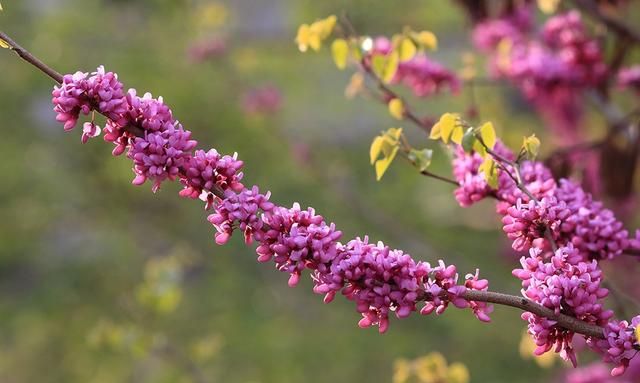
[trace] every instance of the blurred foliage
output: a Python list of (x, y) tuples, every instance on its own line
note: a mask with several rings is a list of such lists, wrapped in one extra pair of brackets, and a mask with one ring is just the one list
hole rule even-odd
[(443, 355), (437, 352), (433, 352), (413, 360), (399, 359), (394, 362), (394, 366), (393, 383), (408, 383), (412, 382), (421, 383), (468, 383), (470, 378), (468, 370), (464, 364), (456, 362), (449, 365)]
[[(65, 135), (54, 119), (50, 104), (51, 81), (4, 50), (0, 56), (0, 113), (2, 117), (0, 211), (0, 382), (264, 382), (389, 381), (396, 358), (438, 351), (451, 360), (464, 361), (474, 382), (543, 382), (550, 373), (519, 357), (517, 351), (523, 324), (514, 310), (497, 308), (491, 325), (482, 325), (466, 312), (448, 311), (445, 318), (417, 316), (393, 323), (387, 335), (357, 329), (359, 316), (351, 303), (340, 300), (324, 306), (305, 280), (298, 289), (287, 288), (286, 276), (255, 263), (255, 255), (236, 237), (228, 247), (217, 247), (201, 204), (178, 198), (179, 185), (167, 185), (154, 196), (147, 186), (132, 188), (130, 164), (125, 158), (111, 158), (111, 148), (98, 140), (80, 146), (78, 131)], [(479, 267), (494, 289), (516, 293), (520, 286), (510, 275), (512, 259), (500, 237), (490, 202), (464, 211), (457, 207), (449, 186), (417, 176), (410, 166), (393, 166), (377, 184), (366, 153), (372, 138), (395, 122), (386, 109), (361, 98), (346, 102), (343, 94), (350, 75), (333, 69), (330, 54), (300, 55), (294, 40), (299, 24), (346, 11), (360, 32), (391, 35), (406, 26), (435, 32), (439, 38), (438, 59), (454, 63), (470, 48), (463, 17), (450, 2), (431, 0), (381, 1), (244, 0), (240, 1), (152, 0), (3, 0), (2, 30), (60, 72), (90, 71), (101, 64), (118, 73), (126, 86), (162, 96), (203, 147), (213, 146), (223, 153), (238, 152), (246, 164), (245, 179), (273, 192), (273, 201), (287, 205), (295, 201), (314, 207), (343, 230), (346, 238), (367, 234), (433, 263), (441, 257), (457, 264), (463, 273)], [(482, 114), (491, 117), (500, 135), (517, 146), (525, 133), (539, 132), (538, 122), (515, 93), (507, 89), (481, 88), (476, 96), (483, 101)], [(240, 103), (243, 93), (266, 83), (277, 85), (283, 96), (282, 107), (274, 113), (247, 116)], [(465, 96), (415, 103), (422, 111), (463, 110)], [(226, 46), (205, 59), (189, 56), (194, 43), (222, 38)], [(447, 174), (446, 155), (438, 153), (430, 169)], [(359, 79), (353, 78), (347, 93), (356, 93)], [(418, 131), (405, 131), (418, 143)]]

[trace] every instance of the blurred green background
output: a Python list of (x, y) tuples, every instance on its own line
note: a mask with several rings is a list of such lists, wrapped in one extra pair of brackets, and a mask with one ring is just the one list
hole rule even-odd
[[(255, 261), (255, 254), (236, 236), (227, 247), (216, 246), (201, 203), (178, 198), (179, 185), (166, 183), (155, 196), (148, 185), (133, 187), (129, 160), (110, 156), (111, 147), (99, 139), (80, 146), (80, 131), (64, 134), (49, 105), (52, 81), (5, 50), (0, 53), (0, 113), (3, 133), (0, 142), (0, 365), (1, 382), (391, 382), (394, 360), (439, 351), (449, 360), (466, 363), (473, 382), (544, 382), (554, 373), (520, 357), (518, 347), (524, 326), (517, 311), (496, 307), (492, 325), (480, 324), (470, 312), (452, 309), (442, 317), (413, 316), (405, 321), (392, 320), (390, 331), (381, 337), (375, 329), (359, 330), (354, 305), (343, 298), (324, 306), (306, 278), (297, 289), (287, 288), (287, 276)], [(342, 229), (346, 238), (366, 235), (410, 252), (416, 259), (456, 263), (461, 273), (480, 271), (495, 290), (517, 293), (520, 285), (509, 275), (514, 260), (508, 255), (491, 202), (464, 210), (457, 207), (449, 186), (418, 176), (412, 168), (398, 160), (378, 184), (368, 160), (368, 143), (381, 131), (397, 124), (382, 106), (365, 99), (346, 100), (343, 93), (351, 74), (335, 70), (326, 46), (321, 53), (300, 54), (293, 42), (298, 24), (347, 11), (361, 34), (392, 34), (405, 26), (436, 31), (442, 48), (434, 57), (453, 64), (469, 49), (468, 28), (461, 12), (448, 2), (416, 0), (397, 1), (191, 0), (4, 0), (0, 28), (60, 72), (91, 71), (99, 65), (118, 73), (125, 86), (162, 96), (204, 148), (213, 147), (226, 154), (237, 151), (246, 164), (244, 181), (272, 191), (274, 203), (312, 206)], [(517, 142), (523, 134), (535, 131), (538, 123), (529, 113), (509, 114), (524, 106), (513, 90), (479, 89), (482, 116), (491, 116), (507, 141)], [(260, 113), (247, 113), (242, 102), (247, 93), (266, 85), (278, 88), (282, 105)], [(463, 109), (468, 98), (414, 100), (414, 105), (425, 113)], [(212, 40), (225, 45), (208, 57), (193, 57), (193, 50)], [(437, 151), (434, 172), (449, 174), (445, 152)], [(409, 125), (404, 127), (416, 146), (433, 145)], [(514, 132), (504, 130), (505, 121), (518, 128)]]

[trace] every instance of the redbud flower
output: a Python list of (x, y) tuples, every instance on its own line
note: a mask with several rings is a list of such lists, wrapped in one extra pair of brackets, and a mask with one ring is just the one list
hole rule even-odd
[(65, 132), (74, 128), (81, 113), (87, 115), (94, 109), (98, 110), (112, 120), (118, 120), (126, 109), (126, 101), (124, 97), (123, 86), (117, 79), (117, 75), (111, 72), (106, 72), (101, 65), (90, 77), (88, 73), (77, 72), (72, 75), (64, 75), (61, 86), (55, 86), (52, 95), (52, 101), (54, 105), (54, 110), (57, 114), (56, 119), (64, 124)]
[(155, 193), (159, 189), (161, 182), (167, 179), (173, 180), (177, 178), (182, 167), (189, 159), (191, 150), (197, 145), (196, 141), (191, 139), (191, 131), (186, 131), (179, 125), (175, 126), (171, 125), (164, 130), (157, 132), (146, 131), (144, 137), (136, 137), (133, 141), (127, 156), (134, 161), (134, 172), (136, 176), (132, 182), (135, 185), (141, 185), (148, 179), (153, 180), (153, 185), (152, 189)]
[[(612, 311), (604, 309), (602, 304), (597, 302), (608, 295), (608, 290), (602, 287), (602, 272), (595, 260), (590, 262), (581, 262), (582, 257), (579, 251), (570, 244), (566, 247), (561, 247), (546, 261), (540, 249), (530, 249), (530, 256), (521, 258), (522, 269), (513, 269), (513, 275), (522, 280), (523, 295), (532, 300), (558, 313), (567, 313), (583, 321), (601, 326), (606, 324), (613, 315)], [(529, 313), (524, 313), (521, 317), (529, 323), (528, 328), (529, 333), (533, 338), (537, 346), (535, 354), (540, 355), (550, 350), (554, 346), (564, 359), (569, 360), (576, 366), (575, 354), (572, 345), (573, 332), (557, 327), (554, 321)]]
[(566, 219), (571, 213), (563, 202), (559, 202), (553, 197), (545, 197), (538, 201), (531, 201), (524, 203), (519, 199), (515, 205), (508, 208), (506, 214), (502, 219), (503, 225), (503, 230), (513, 242), (512, 246), (514, 250), (521, 251), (527, 251), (532, 247), (536, 247), (542, 249), (548, 249), (549, 245), (546, 235), (547, 231), (555, 241), (556, 233), (562, 221)]
[(182, 182), (186, 187), (180, 192), (180, 196), (192, 198), (203, 198), (207, 203), (206, 209), (209, 209), (214, 199), (213, 192), (216, 187), (223, 191), (230, 189), (237, 192), (241, 191), (244, 187), (240, 181), (243, 176), (242, 170), (243, 162), (237, 158), (237, 152), (232, 156), (226, 155), (222, 156), (214, 148), (206, 152), (202, 150), (196, 150), (194, 154), (184, 165)]
[(231, 190), (225, 191), (225, 198), (215, 206), (215, 212), (208, 216), (208, 221), (216, 228), (217, 232), (215, 236), (216, 242), (221, 245), (227, 242), (236, 228), (243, 232), (245, 243), (250, 244), (253, 240), (253, 235), (263, 228), (263, 222), (261, 218), (260, 211), (267, 212), (271, 211), (275, 206), (269, 201), (270, 193), (260, 194), (257, 186), (254, 186), (250, 189), (245, 189), (238, 193)]
[(616, 366), (611, 372), (611, 376), (618, 376), (623, 374), (628, 366), (631, 359), (635, 357), (640, 349), (639, 341), (635, 335), (635, 328), (640, 325), (640, 315), (633, 317), (630, 324), (627, 320), (617, 321), (614, 320), (607, 323), (605, 327), (605, 339), (589, 339), (588, 344), (596, 351), (601, 353), (604, 362), (616, 364)]
[(256, 234), (256, 240), (260, 243), (257, 249), (258, 261), (265, 262), (273, 259), (278, 270), (290, 273), (289, 285), (294, 286), (298, 283), (301, 273), (305, 268), (327, 272), (332, 261), (337, 256), (337, 240), (341, 237), (342, 233), (336, 230), (334, 223), (326, 224), (322, 216), (316, 215), (314, 209), (301, 210), (300, 205), (296, 203), (292, 208), (276, 207), (264, 214), (263, 221), (268, 228)]
[(620, 69), (617, 75), (617, 84), (622, 88), (630, 88), (636, 92), (640, 92), (640, 65), (635, 65), (630, 67)]

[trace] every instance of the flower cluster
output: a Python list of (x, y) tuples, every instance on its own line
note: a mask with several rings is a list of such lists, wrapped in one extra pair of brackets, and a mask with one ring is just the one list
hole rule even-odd
[(635, 334), (636, 327), (640, 326), (640, 315), (632, 318), (631, 323), (625, 320), (608, 322), (605, 327), (605, 339), (601, 340), (596, 340), (592, 339), (587, 342), (593, 349), (599, 352), (603, 355), (603, 361), (617, 365), (610, 373), (615, 377), (623, 374), (629, 365), (631, 359), (634, 358), (640, 349), (640, 343)]
[(538, 201), (530, 201), (525, 203), (519, 200), (512, 206), (508, 208), (506, 213), (502, 220), (504, 225), (503, 230), (509, 239), (513, 240), (512, 246), (514, 250), (521, 251), (526, 251), (533, 247), (543, 250), (548, 250), (550, 247), (547, 236), (551, 236), (556, 241), (559, 226), (571, 213), (563, 202), (559, 202), (553, 197), (545, 197)]
[(158, 132), (146, 131), (144, 137), (137, 137), (133, 139), (127, 155), (134, 162), (134, 171), (136, 176), (132, 182), (135, 185), (141, 185), (148, 179), (153, 181), (153, 185), (152, 189), (155, 193), (159, 189), (161, 182), (166, 179), (175, 180), (186, 162), (188, 164), (192, 149), (197, 145), (196, 141), (191, 139), (191, 132), (183, 130), (180, 126), (169, 126), (168, 128)]
[(630, 67), (620, 69), (617, 75), (617, 81), (618, 85), (622, 88), (628, 88), (633, 90), (637, 93), (640, 92), (640, 65), (635, 65)]
[[(419, 53), (410, 59), (399, 63), (396, 71), (391, 81), (392, 84), (402, 84), (411, 89), (416, 96), (421, 97), (425, 97), (433, 95), (447, 89), (454, 93), (458, 92), (460, 88), (460, 81), (456, 75), (441, 64), (433, 60), (423, 53)], [(374, 41), (370, 55), (389, 55), (392, 50), (392, 43), (387, 37), (377, 37)], [(369, 57), (365, 62), (371, 61)]]
[(485, 20), (475, 25), (472, 34), (472, 39), (475, 46), (481, 51), (490, 53), (497, 49), (500, 43), (507, 39), (517, 42), (522, 42), (525, 38), (527, 34), (531, 32), (533, 24), (533, 14), (530, 6), (521, 6), (515, 8), (512, 13), (508, 13), (499, 18)]
[[(164, 180), (174, 180), (179, 178), (185, 187), (179, 194), (183, 196), (193, 198), (201, 197), (206, 200), (208, 209), (215, 199), (214, 192), (230, 189), (236, 191), (242, 190), (242, 162), (235, 156), (221, 155), (213, 149), (207, 152), (200, 150), (193, 153), (197, 143), (174, 117), (172, 111), (163, 101), (162, 97), (154, 98), (149, 92), (140, 97), (134, 88), (125, 93), (123, 85), (117, 79), (117, 75), (112, 72), (107, 72), (102, 66), (91, 74), (80, 72), (64, 76), (62, 84), (54, 88), (52, 101), (57, 114), (56, 119), (64, 124), (64, 129), (68, 131), (74, 128), (81, 114), (87, 115), (93, 111), (103, 114), (107, 119), (104, 129), (104, 139), (115, 144), (113, 155), (125, 154), (133, 161), (134, 178), (132, 184), (140, 185), (149, 180), (153, 182), (152, 191), (157, 191)], [(83, 125), (82, 142), (87, 142), (89, 138), (98, 136), (102, 131), (93, 120)]]
[(459, 284), (456, 267), (452, 265), (446, 266), (441, 260), (438, 266), (432, 268), (429, 263), (417, 262), (400, 250), (394, 250), (380, 242), (374, 244), (369, 242), (368, 238), (351, 240), (345, 244), (338, 242), (342, 234), (333, 223), (329, 224), (312, 209), (302, 210), (297, 203), (291, 208), (274, 206), (255, 187), (251, 190), (244, 190), (239, 193), (228, 190), (224, 199), (215, 205), (215, 213), (209, 216), (209, 221), (217, 228), (216, 241), (219, 245), (226, 243), (235, 229), (241, 230), (244, 234), (246, 244), (256, 240), (259, 263), (273, 261), (278, 270), (289, 273), (289, 286), (297, 285), (304, 270), (309, 270), (314, 284), (314, 293), (323, 294), (325, 303), (331, 302), (338, 292), (355, 302), (357, 310), (363, 317), (359, 323), (360, 327), (378, 326), (380, 332), (385, 332), (389, 324), (389, 315), (393, 312), (399, 318), (403, 318), (416, 311), (418, 302), (425, 302), (421, 312), (426, 315), (435, 312), (441, 315), (451, 303), (458, 308), (470, 308), (479, 320), (488, 322), (492, 307), (486, 303), (464, 298), (466, 290), (486, 291), (488, 287), (488, 281), (471, 274), (467, 275), (463, 284)]
[[(498, 213), (502, 216), (503, 228), (508, 237), (514, 241), (512, 246), (515, 250), (525, 252), (534, 247), (548, 250), (550, 237), (560, 246), (571, 244), (580, 251), (584, 259), (612, 259), (627, 250), (636, 248), (636, 242), (630, 238), (621, 221), (617, 220), (612, 211), (605, 208), (601, 202), (595, 200), (577, 184), (564, 178), (557, 182), (553, 178), (549, 169), (542, 162), (524, 161), (519, 164), (519, 173), (523, 186), (529, 193), (524, 193), (504, 170), (499, 170), (498, 187), (494, 190), (488, 185), (483, 173), (477, 171), (483, 159), (477, 152), (467, 153), (458, 145), (454, 150), (453, 173), (460, 186), (453, 193), (461, 206), (468, 206), (487, 197), (495, 197), (498, 201), (496, 207)], [(497, 154), (511, 161), (514, 155), (498, 141), (495, 148)], [(512, 165), (506, 164), (505, 169), (513, 174), (515, 170)], [(537, 199), (532, 201), (529, 194)]]
[(228, 190), (225, 193), (225, 198), (216, 205), (214, 214), (209, 215), (208, 220), (218, 230), (215, 236), (217, 244), (225, 244), (229, 239), (233, 232), (236, 228), (242, 231), (244, 235), (245, 243), (249, 244), (252, 243), (254, 233), (262, 228), (263, 224), (260, 214), (260, 210), (267, 212), (274, 209), (274, 204), (269, 202), (270, 192), (265, 195), (260, 194), (257, 185), (250, 189), (245, 189), (238, 193)]
[(242, 110), (249, 115), (266, 115), (275, 113), (281, 109), (283, 100), (282, 99), (282, 95), (279, 89), (272, 85), (265, 85), (249, 90), (243, 94), (241, 101)]
[(215, 199), (214, 194), (216, 187), (224, 191), (229, 189), (237, 192), (241, 191), (244, 187), (241, 181), (243, 174), (241, 170), (243, 165), (243, 161), (239, 160), (236, 153), (232, 156), (219, 154), (214, 148), (208, 151), (196, 150), (194, 154), (184, 166), (184, 176), (181, 181), (185, 187), (180, 193), (181, 196), (194, 199), (199, 197), (207, 201), (206, 209), (211, 208)]
[(592, 364), (569, 371), (566, 375), (565, 379), (566, 383), (633, 383), (640, 380), (640, 358), (634, 358), (629, 362), (629, 366), (625, 370), (624, 377), (616, 376), (611, 376), (610, 369), (607, 365), (601, 362), (592, 363)]
[[(363, 240), (358, 238), (351, 241), (341, 248), (341, 255), (339, 261), (332, 268), (332, 274), (336, 273), (342, 281), (337, 285), (343, 285), (342, 292), (346, 297), (356, 303), (357, 311), (361, 313), (363, 317), (358, 323), (360, 327), (368, 327), (377, 324), (380, 332), (385, 332), (389, 324), (388, 315), (393, 310), (398, 318), (404, 318), (416, 309), (416, 303), (420, 294), (423, 281), (429, 270), (429, 265), (422, 262), (416, 262), (408, 255), (399, 250), (393, 250), (379, 242), (375, 244), (368, 243), (368, 237)], [(319, 280), (325, 280), (334, 277), (323, 275)]]
[(553, 128), (566, 137), (575, 138), (577, 124), (582, 114), (580, 96), (582, 91), (599, 86), (606, 80), (608, 71), (599, 42), (589, 34), (579, 12), (571, 11), (549, 18), (539, 33), (530, 33), (533, 8), (526, 5), (514, 9), (513, 13), (508, 13), (497, 19), (489, 19), (478, 24), (474, 29), (473, 40), (477, 48), (492, 55), (490, 61), (492, 74), (500, 78), (504, 78), (517, 85)]
[(491, 195), (492, 191), (483, 174), (478, 170), (484, 159), (477, 153), (466, 153), (463, 148), (460, 146), (455, 148), (453, 161), (452, 161), (454, 177), (460, 186), (454, 191), (455, 198), (462, 207), (467, 207)]
[[(552, 310), (557, 314), (561, 312), (568, 313), (585, 322), (604, 326), (614, 313), (609, 310), (605, 310), (599, 301), (608, 295), (608, 290), (601, 287), (602, 273), (596, 261), (582, 262), (578, 250), (570, 246), (558, 249), (550, 259), (546, 260), (541, 255), (542, 251), (538, 249), (531, 249), (530, 257), (523, 257), (521, 261), (522, 269), (513, 269), (513, 275), (522, 280), (523, 295), (532, 300)], [(524, 313), (522, 318), (529, 323), (529, 331), (537, 346), (535, 354), (540, 355), (556, 347), (556, 352), (561, 352), (561, 356), (576, 365), (576, 360), (572, 344), (573, 332), (558, 327), (554, 321), (529, 313)]]
[[(520, 164), (520, 174), (524, 185), (529, 192), (531, 194), (538, 199), (546, 198), (553, 198), (557, 184), (550, 170), (542, 163), (535, 161), (522, 161)], [(499, 178), (500, 181), (497, 193), (499, 201), (496, 207), (497, 212), (502, 215), (506, 214), (508, 207), (516, 204), (518, 200), (526, 203), (530, 201), (530, 197), (520, 189), (516, 185), (510, 177), (502, 171)], [(506, 167), (511, 171), (513, 171), (512, 167)]]
[[(410, 255), (379, 242), (375, 244), (358, 238), (343, 244), (338, 241), (343, 234), (310, 207), (303, 211), (297, 203), (290, 208), (278, 206), (269, 201), (270, 193), (261, 194), (257, 186), (247, 189), (240, 183), (242, 163), (236, 156), (224, 156), (213, 150), (194, 150), (197, 144), (177, 120), (161, 98), (153, 98), (149, 93), (140, 98), (133, 89), (125, 94), (115, 74), (100, 68), (90, 76), (84, 72), (65, 76), (62, 85), (53, 90), (54, 110), (67, 131), (74, 127), (80, 115), (95, 111), (107, 117), (104, 133), (105, 140), (115, 143), (114, 155), (125, 153), (132, 160), (135, 174), (134, 185), (153, 180), (155, 192), (162, 181), (179, 179), (184, 186), (179, 195), (191, 198), (202, 197), (214, 211), (207, 219), (216, 229), (216, 243), (227, 243), (235, 230), (241, 231), (247, 244), (257, 242), (258, 262), (273, 261), (277, 269), (289, 274), (289, 286), (297, 285), (304, 270), (310, 271), (315, 293), (324, 294), (324, 302), (330, 302), (338, 292), (354, 302), (362, 318), (359, 322), (360, 327), (378, 326), (380, 333), (387, 330), (391, 313), (402, 319), (413, 312), (442, 314), (449, 306), (471, 309), (479, 320), (488, 321), (492, 306), (483, 301), (474, 301), (473, 296), (488, 289), (488, 281), (470, 273), (460, 282), (456, 266), (439, 261), (437, 266), (414, 260)], [(610, 321), (611, 312), (603, 309), (600, 301), (608, 292), (600, 286), (603, 277), (596, 260), (612, 258), (628, 248), (640, 245), (640, 233), (632, 241), (613, 214), (575, 184), (565, 180), (555, 183), (547, 168), (536, 162), (519, 163), (520, 176), (529, 193), (515, 186), (507, 172), (500, 172), (497, 189), (491, 188), (477, 170), (482, 157), (457, 150), (453, 173), (461, 184), (455, 195), (462, 205), (469, 205), (488, 196), (498, 198), (506, 232), (518, 250), (530, 250), (530, 256), (522, 259), (522, 268), (513, 271), (523, 282), (523, 295), (555, 312), (570, 315), (584, 322), (605, 327), (606, 340), (588, 339), (592, 347), (604, 354), (604, 361), (617, 364), (616, 373), (625, 369), (638, 346), (633, 330), (640, 324), (640, 317), (634, 318), (631, 323)], [(553, 347), (575, 363), (572, 341), (573, 333), (557, 325), (556, 321), (526, 312), (522, 317), (529, 323), (529, 331), (538, 346), (536, 353), (546, 352)], [(83, 141), (100, 133), (100, 129), (92, 121), (83, 127)], [(498, 142), (493, 150), (503, 158), (514, 161), (514, 155)], [(549, 252), (549, 244), (543, 244), (548, 231), (560, 248), (554, 253)]]
[[(466, 152), (459, 146), (454, 148), (453, 173), (460, 185), (455, 192), (456, 198), (463, 207), (490, 196), (498, 199), (497, 210), (502, 217), (503, 229), (516, 251), (528, 251), (529, 255), (521, 259), (522, 268), (513, 270), (514, 275), (523, 281), (523, 296), (552, 310), (557, 314), (567, 314), (584, 322), (603, 327), (608, 325), (608, 349), (605, 343), (590, 339), (605, 356), (604, 361), (616, 364), (615, 373), (619, 373), (632, 357), (631, 350), (636, 347), (631, 339), (633, 330), (637, 324), (627, 325), (622, 322), (610, 322), (614, 312), (604, 309), (601, 301), (609, 292), (601, 286), (602, 272), (597, 261), (613, 258), (628, 250), (635, 250), (640, 244), (640, 233), (636, 233), (636, 238), (629, 238), (629, 234), (612, 213), (574, 182), (565, 179), (555, 182), (548, 168), (539, 162), (531, 161), (513, 162), (513, 154), (497, 144), (497, 157), (504, 157), (503, 166), (499, 171), (497, 188), (491, 188), (478, 169), (483, 160), (477, 152)], [(528, 331), (536, 344), (535, 355), (541, 355), (553, 349), (575, 365), (576, 359), (573, 343), (574, 332), (560, 326), (552, 319), (527, 312), (521, 316), (528, 324)], [(514, 174), (518, 174), (521, 184), (516, 183)], [(553, 253), (554, 246), (560, 247)], [(621, 325), (625, 330), (618, 330)]]
[(256, 251), (260, 262), (274, 261), (277, 269), (290, 274), (289, 285), (293, 286), (297, 285), (302, 272), (306, 268), (323, 272), (327, 272), (332, 262), (337, 256), (338, 247), (337, 240), (341, 237), (342, 233), (336, 230), (333, 223), (327, 224), (321, 215), (317, 215), (312, 207), (303, 211), (297, 203), (291, 208), (277, 207), (262, 216), (267, 228), (261, 232), (255, 234), (259, 244)]
[[(56, 114), (56, 120), (64, 124), (65, 131), (72, 130), (76, 125), (81, 113), (87, 115), (95, 108), (112, 120), (121, 121), (120, 117), (126, 110), (126, 102), (122, 84), (118, 81), (117, 76), (111, 72), (105, 72), (104, 67), (100, 66), (90, 77), (88, 73), (78, 72), (64, 75), (62, 85), (54, 87), (52, 94), (52, 100)], [(95, 128), (91, 128), (94, 133)]]

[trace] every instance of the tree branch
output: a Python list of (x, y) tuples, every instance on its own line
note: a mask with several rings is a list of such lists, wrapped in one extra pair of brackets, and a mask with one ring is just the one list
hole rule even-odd
[(523, 297), (514, 296), (496, 292), (486, 291), (468, 290), (461, 295), (465, 299), (503, 305), (516, 308), (556, 321), (560, 327), (564, 328), (571, 331), (599, 339), (604, 339), (604, 332), (601, 327), (581, 321), (576, 318), (561, 313), (557, 314), (552, 310)]
[(24, 60), (34, 66), (54, 80), (58, 83), (62, 83), (64, 77), (59, 73), (45, 64), (22, 47), (8, 36), (4, 32), (0, 31), (0, 39), (4, 40), (10, 48), (13, 51)]
[[(557, 322), (559, 326), (568, 330), (588, 336), (603, 339), (604, 333), (601, 327), (581, 321), (573, 317), (561, 313), (557, 314), (552, 310), (523, 297), (514, 296), (496, 292), (471, 290), (469, 289), (460, 295), (463, 299), (491, 303), (517, 308), (552, 320)], [(62, 81), (62, 75), (49, 67), (15, 42), (0, 30), (0, 36), (11, 48), (15, 52), (23, 59), (59, 83)], [(144, 134), (144, 130), (138, 127), (127, 127), (132, 134), (139, 135)], [(430, 293), (424, 292), (420, 298), (425, 299), (431, 297)], [(382, 83), (382, 89), (389, 89)]]
[(571, 0), (576, 7), (584, 12), (597, 21), (598, 21), (605, 25), (619, 35), (629, 38), (637, 44), (640, 44), (640, 32), (616, 18), (601, 12), (597, 4), (592, 0)]

